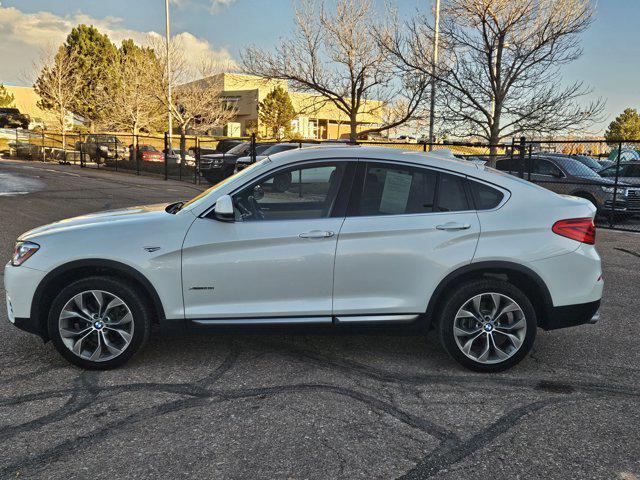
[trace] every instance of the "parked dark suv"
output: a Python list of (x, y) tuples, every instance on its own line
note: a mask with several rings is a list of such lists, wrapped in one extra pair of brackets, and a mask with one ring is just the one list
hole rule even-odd
[[(531, 158), (531, 170), (530, 181), (557, 193), (584, 198), (592, 202), (602, 215), (611, 212), (614, 196), (614, 181), (608, 178), (604, 178), (583, 163), (567, 156), (553, 155), (536, 155)], [(614, 212), (622, 217), (640, 214), (640, 203), (635, 201), (629, 201), (639, 196), (640, 188), (630, 188), (629, 184), (619, 182), (619, 187), (615, 202)], [(525, 179), (529, 179), (527, 159), (523, 162), (518, 158), (497, 161), (496, 169), (518, 175), (522, 172)]]
[[(250, 155), (251, 142), (244, 142), (237, 145), (224, 153), (209, 154), (200, 156), (199, 170), (201, 175), (206, 178), (208, 182), (214, 184), (230, 176), (234, 173), (236, 166), (236, 162), (238, 158)], [(256, 155), (259, 155), (270, 146), (274, 143), (266, 143), (258, 142), (256, 145)]]
[(15, 108), (0, 108), (0, 128), (20, 128), (27, 129), (29, 125), (30, 121), (30, 117), (28, 115), (20, 113), (19, 109)]
[(90, 160), (99, 163), (106, 162), (112, 160), (125, 159), (128, 155), (128, 150), (125, 146), (115, 135), (103, 134), (91, 134), (86, 137), (85, 142), (77, 142), (76, 148), (88, 156)]

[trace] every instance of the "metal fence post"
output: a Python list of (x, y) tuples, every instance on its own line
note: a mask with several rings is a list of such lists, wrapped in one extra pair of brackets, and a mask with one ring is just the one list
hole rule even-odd
[(168, 178), (168, 161), (169, 149), (168, 134), (166, 131), (164, 134), (164, 180), (166, 181)]
[(251, 136), (251, 148), (250, 146), (251, 151), (251, 155), (252, 163), (256, 163), (256, 135), (254, 131)]
[(524, 172), (525, 152), (525, 148), (526, 138), (523, 136), (520, 137), (519, 152), (519, 175), (522, 180), (524, 177)]
[(118, 169), (118, 152), (117, 148), (118, 144), (117, 142), (117, 138), (114, 134), (114, 138), (113, 147), (115, 158), (114, 156), (115, 164), (115, 170), (117, 173)]
[(42, 148), (42, 161), (45, 162), (46, 162), (45, 149), (45, 135), (43, 130), (41, 134)]
[(620, 141), (618, 147), (618, 152), (616, 166), (616, 170), (614, 188), (612, 203), (610, 211), (609, 220), (609, 226), (612, 227), (614, 222), (615, 208), (616, 203), (617, 199), (617, 195), (619, 182), (619, 174), (621, 158), (622, 150), (622, 141)]
[(198, 177), (200, 165), (200, 144), (199, 137), (195, 136), (195, 147), (194, 151), (195, 155), (194, 176), (194, 184), (198, 185)]
[(184, 132), (181, 132), (180, 141), (180, 155), (179, 176), (179, 180), (182, 180), (182, 171), (183, 165), (186, 160), (186, 138)]
[(134, 135), (133, 140), (133, 152), (135, 160), (136, 166), (136, 174), (140, 176), (140, 166), (139, 145), (139, 135)]
[(527, 169), (528, 173), (528, 181), (531, 181), (532, 160), (532, 145), (531, 143), (529, 144), (528, 155)]

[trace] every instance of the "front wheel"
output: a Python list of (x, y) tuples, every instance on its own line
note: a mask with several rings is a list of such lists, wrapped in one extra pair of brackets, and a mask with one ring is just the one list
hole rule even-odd
[(472, 370), (483, 372), (495, 372), (507, 369), (520, 362), (527, 354), (533, 345), (537, 328), (536, 314), (529, 298), (515, 286), (505, 281), (488, 279), (472, 281), (461, 285), (453, 291), (448, 299), (444, 304), (439, 322), (439, 334), (441, 343), (447, 352), (462, 365)]
[(71, 363), (86, 369), (110, 369), (124, 364), (141, 348), (148, 338), (150, 323), (148, 307), (138, 291), (129, 284), (110, 277), (91, 277), (74, 282), (63, 289), (53, 301), (48, 318), (48, 331), (54, 345), (60, 354)]

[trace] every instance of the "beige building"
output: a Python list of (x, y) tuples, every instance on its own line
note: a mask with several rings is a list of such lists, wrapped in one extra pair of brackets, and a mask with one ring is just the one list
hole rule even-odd
[[(259, 126), (258, 109), (259, 104), (278, 84), (288, 91), (295, 110), (298, 114), (296, 119), (292, 123), (292, 130), (295, 135), (308, 139), (331, 139), (348, 138), (350, 129), (348, 117), (331, 102), (319, 95), (289, 91), (287, 81), (273, 80), (267, 80), (260, 77), (233, 73), (222, 73), (217, 76), (222, 85), (222, 96), (237, 109), (237, 115), (234, 121), (228, 125), (226, 134), (230, 136), (237, 136), (246, 135), (257, 127), (259, 133), (267, 133)], [(382, 124), (383, 106), (381, 102), (369, 101), (363, 110), (372, 112), (360, 114), (358, 118), (360, 131)]]
[[(32, 122), (30, 128), (36, 127), (57, 128), (57, 124), (56, 120), (51, 112), (41, 109), (38, 105), (40, 98), (32, 87), (16, 86), (5, 85), (5, 88), (8, 93), (14, 96), (14, 105), (20, 112), (29, 116)], [(83, 124), (83, 118), (72, 113), (67, 114), (67, 122), (69, 127)]]

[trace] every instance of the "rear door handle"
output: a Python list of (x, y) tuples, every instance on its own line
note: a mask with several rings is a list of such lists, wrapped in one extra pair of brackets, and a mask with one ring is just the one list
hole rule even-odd
[(452, 231), (468, 230), (471, 226), (470, 224), (465, 224), (454, 222), (449, 222), (444, 224), (435, 226), (437, 230)]
[(334, 236), (334, 232), (330, 231), (313, 230), (311, 231), (299, 234), (299, 238), (308, 239), (318, 239), (329, 238)]

